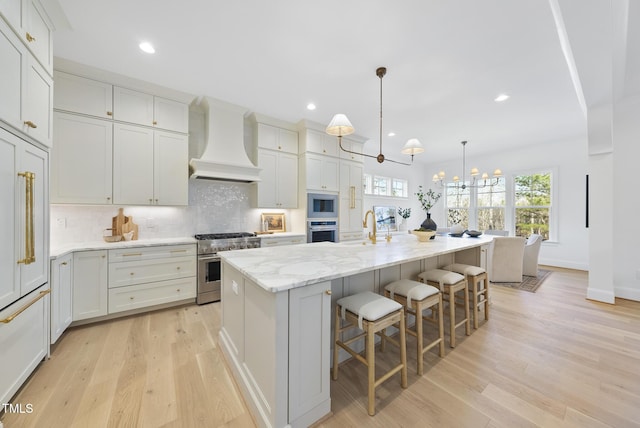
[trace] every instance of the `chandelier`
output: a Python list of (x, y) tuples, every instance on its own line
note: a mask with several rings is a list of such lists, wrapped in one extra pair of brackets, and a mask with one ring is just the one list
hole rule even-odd
[(342, 151), (353, 154), (374, 158), (381, 164), (386, 160), (392, 162), (404, 165), (411, 165), (415, 154), (423, 153), (424, 149), (421, 144), (417, 139), (413, 138), (407, 141), (401, 151), (402, 154), (407, 154), (411, 155), (411, 162), (401, 162), (386, 158), (382, 152), (382, 135), (383, 131), (382, 100), (382, 80), (386, 73), (386, 67), (380, 67), (376, 69), (376, 74), (380, 80), (380, 114), (379, 137), (379, 153), (377, 156), (364, 153), (355, 152), (345, 149), (342, 145), (342, 137), (351, 134), (356, 131), (345, 114), (335, 114), (326, 129), (326, 133), (338, 137), (339, 146)]
[(462, 141), (463, 151), (462, 169), (463, 173), (461, 181), (459, 176), (454, 176), (452, 180), (454, 183), (445, 183), (445, 172), (441, 171), (433, 176), (433, 182), (438, 184), (442, 187), (451, 187), (463, 190), (470, 188), (483, 188), (489, 186), (493, 186), (497, 185), (502, 174), (501, 169), (496, 169), (491, 180), (486, 172), (481, 175), (480, 179), (476, 179), (480, 172), (475, 167), (470, 170), (471, 182), (470, 184), (466, 184), (465, 174), (466, 164), (466, 147), (467, 141)]

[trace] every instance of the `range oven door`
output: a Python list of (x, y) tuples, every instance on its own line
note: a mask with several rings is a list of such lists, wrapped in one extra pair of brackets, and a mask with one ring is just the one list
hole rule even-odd
[(198, 257), (198, 275), (197, 296), (196, 300), (197, 304), (203, 304), (211, 302), (219, 301), (221, 297), (221, 264), (220, 257), (216, 254), (212, 255), (203, 255)]

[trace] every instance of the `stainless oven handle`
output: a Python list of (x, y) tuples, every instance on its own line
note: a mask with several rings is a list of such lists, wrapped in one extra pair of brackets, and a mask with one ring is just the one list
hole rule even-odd
[(220, 256), (216, 254), (212, 255), (204, 255), (198, 256), (198, 262), (207, 262), (220, 260)]

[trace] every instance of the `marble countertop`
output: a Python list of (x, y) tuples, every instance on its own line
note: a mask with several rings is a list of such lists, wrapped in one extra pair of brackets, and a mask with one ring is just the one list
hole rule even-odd
[(330, 280), (386, 267), (449, 253), (486, 244), (492, 241), (491, 236), (482, 236), (477, 238), (437, 236), (433, 241), (419, 242), (415, 236), (407, 234), (403, 236), (393, 236), (392, 242), (386, 242), (382, 236), (375, 246), (369, 242), (355, 241), (340, 243), (327, 242), (297, 245), (294, 251), (288, 246), (229, 251), (219, 253), (222, 260), (240, 271), (243, 275), (268, 291), (278, 292), (319, 282)]
[(166, 245), (193, 244), (197, 242), (195, 238), (191, 237), (183, 237), (179, 238), (164, 238), (113, 242), (115, 243), (109, 243), (102, 241), (92, 241), (59, 245), (52, 244), (50, 248), (50, 259), (55, 259), (72, 252), (79, 251), (114, 249), (136, 247), (142, 247)]

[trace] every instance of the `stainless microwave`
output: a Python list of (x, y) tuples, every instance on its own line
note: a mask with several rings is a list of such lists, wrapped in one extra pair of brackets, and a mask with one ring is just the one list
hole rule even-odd
[(307, 212), (307, 218), (338, 218), (338, 195), (330, 194), (318, 194), (308, 193)]

